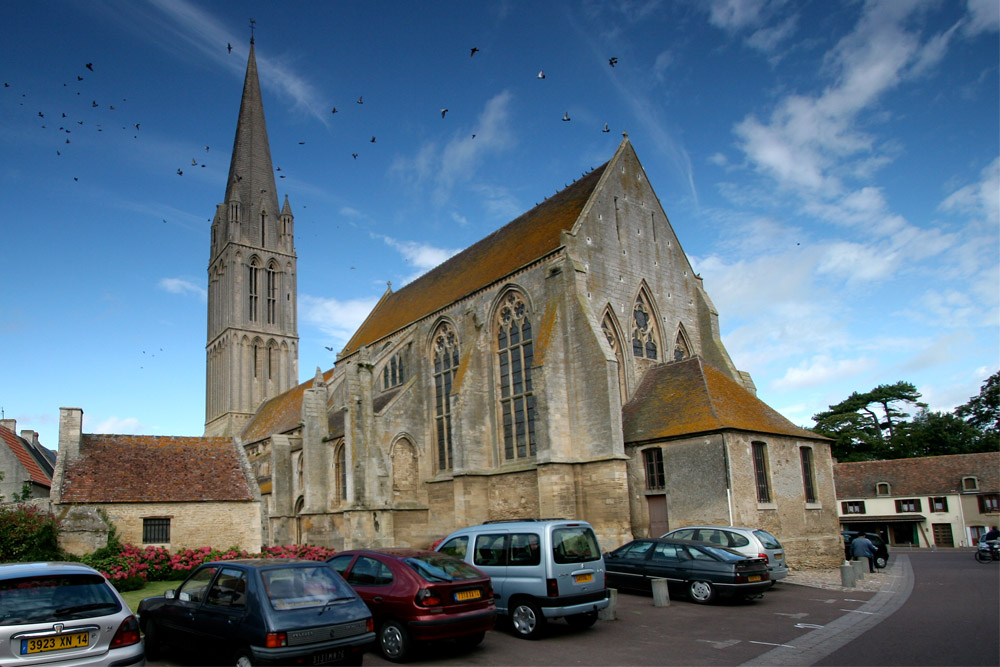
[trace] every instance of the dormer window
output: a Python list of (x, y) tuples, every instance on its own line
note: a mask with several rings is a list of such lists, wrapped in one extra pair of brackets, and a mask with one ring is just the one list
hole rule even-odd
[(890, 486), (888, 482), (879, 482), (876, 486), (876, 496), (886, 496), (890, 495)]
[(978, 491), (979, 489), (978, 478), (974, 476), (967, 476), (962, 478), (962, 491)]

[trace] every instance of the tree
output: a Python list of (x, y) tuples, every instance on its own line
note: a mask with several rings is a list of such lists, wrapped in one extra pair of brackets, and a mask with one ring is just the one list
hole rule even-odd
[(816, 431), (834, 439), (833, 454), (839, 461), (852, 461), (906, 457), (901, 441), (900, 426), (910, 414), (899, 405), (904, 403), (912, 408), (926, 409), (927, 405), (919, 400), (921, 396), (912, 383), (900, 381), (890, 385), (880, 385), (865, 393), (854, 392), (845, 400), (813, 416), (816, 426)]
[(988, 378), (983, 384), (978, 396), (971, 397), (967, 403), (955, 409), (955, 414), (977, 431), (980, 449), (976, 451), (993, 451), (1000, 448), (1000, 370)]
[(974, 428), (953, 413), (922, 410), (911, 421), (900, 424), (897, 440), (901, 457), (907, 458), (914, 457), (972, 453), (985, 450), (977, 448), (979, 434)]

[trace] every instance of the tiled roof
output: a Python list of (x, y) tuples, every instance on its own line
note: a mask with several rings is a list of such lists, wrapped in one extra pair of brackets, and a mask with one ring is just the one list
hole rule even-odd
[(42, 467), (29, 450), (26, 443), (12, 431), (0, 425), (0, 439), (12, 452), (23, 467), (28, 471), (31, 481), (51, 488), (51, 476)]
[(810, 431), (796, 426), (720, 371), (696, 356), (685, 360), (654, 366), (647, 371), (633, 397), (623, 408), (623, 422), (624, 440), (627, 444), (666, 439), (731, 429), (820, 440), (827, 439)]
[(362, 346), (370, 344), (487, 286), (547, 255), (562, 246), (561, 233), (572, 228), (597, 185), (606, 167), (607, 162), (506, 225), (397, 291), (386, 294), (373, 310), (341, 352), (341, 356), (353, 353)]
[(838, 498), (863, 498), (876, 496), (876, 485), (881, 482), (889, 482), (892, 496), (938, 495), (962, 492), (962, 477), (974, 476), (978, 478), (980, 492), (1000, 492), (1000, 452), (979, 453), (873, 461), (837, 463), (834, 467), (835, 486)]
[[(305, 390), (312, 386), (315, 378), (310, 379), (265, 402), (260, 408), (241, 434), (239, 439), (244, 443), (251, 443), (268, 437), (274, 433), (286, 433), (298, 427), (302, 420), (301, 413), (302, 398)], [(323, 382), (328, 382), (334, 373), (332, 368), (323, 373)]]
[(61, 498), (62, 503), (228, 501), (249, 501), (254, 497), (243, 472), (235, 444), (231, 438), (83, 434), (80, 445), (80, 456), (67, 459)]

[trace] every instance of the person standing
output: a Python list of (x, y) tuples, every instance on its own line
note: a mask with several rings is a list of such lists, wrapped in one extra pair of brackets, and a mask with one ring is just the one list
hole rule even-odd
[(873, 542), (863, 534), (856, 537), (850, 544), (852, 557), (856, 560), (862, 557), (868, 558), (869, 569), (870, 573), (876, 573), (875, 562), (875, 558), (877, 550)]

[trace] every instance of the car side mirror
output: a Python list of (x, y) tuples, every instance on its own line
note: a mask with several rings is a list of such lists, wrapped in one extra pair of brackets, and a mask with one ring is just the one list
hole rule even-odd
[(175, 598), (175, 592), (173, 589), (169, 589), (165, 591), (164, 595), (165, 599), (171, 600)]

